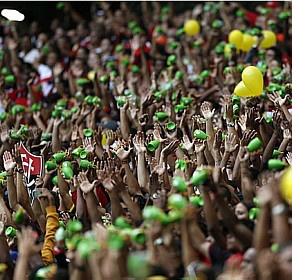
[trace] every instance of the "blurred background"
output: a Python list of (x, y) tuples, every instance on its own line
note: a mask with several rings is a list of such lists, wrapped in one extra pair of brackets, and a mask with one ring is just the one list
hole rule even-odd
[[(38, 21), (42, 31), (49, 31), (50, 23), (53, 18), (58, 18), (62, 19), (64, 15), (62, 8), (57, 9), (57, 5), (62, 2), (45, 1), (31, 2), (30, 1), (26, 2), (16, 1), (18, 2), (0, 1), (0, 8), (1, 10), (5, 8), (16, 9), (25, 15), (25, 19), (21, 24), (23, 33), (32, 21)], [(98, 4), (96, 6), (97, 1), (92, 2), (86, 1), (76, 1), (70, 2), (73, 8), (77, 11), (86, 19), (91, 17), (91, 13), (95, 11)], [(195, 5), (203, 2), (188, 2), (178, 1), (174, 3), (174, 11), (178, 13), (188, 9), (192, 9)], [(127, 6), (137, 14), (141, 14), (141, 6), (139, 2), (127, 2)], [(256, 6), (264, 2), (249, 1), (240, 3), (244, 6), (250, 10), (254, 10)], [(110, 2), (111, 8), (114, 10), (119, 8), (119, 1), (115, 2)], [(164, 6), (168, 4), (168, 2), (161, 2), (161, 5)]]

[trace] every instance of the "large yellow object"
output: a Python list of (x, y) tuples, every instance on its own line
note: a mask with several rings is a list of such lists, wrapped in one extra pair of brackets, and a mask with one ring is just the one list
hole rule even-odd
[(230, 32), (228, 37), (229, 43), (233, 43), (236, 47), (238, 49), (240, 49), (243, 39), (243, 33), (239, 30), (234, 30)]
[(264, 37), (264, 38), (261, 42), (259, 46), (261, 48), (269, 48), (273, 46), (276, 42), (277, 39), (275, 33), (269, 30), (263, 30), (262, 33)]
[(243, 37), (242, 43), (241, 46), (241, 50), (245, 52), (248, 52), (252, 47), (255, 43), (255, 39), (252, 36), (248, 34), (244, 34)]
[(238, 83), (234, 90), (234, 93), (239, 96), (242, 97), (254, 96), (254, 95), (245, 85), (243, 81), (239, 82), (241, 83)]
[(253, 66), (248, 66), (243, 70), (242, 75), (242, 81), (235, 87), (234, 92), (237, 95), (243, 97), (258, 96), (262, 94), (263, 88), (263, 77), (261, 72), (257, 67)]
[(290, 204), (292, 204), (292, 167), (289, 167), (285, 172), (282, 177), (281, 181), (280, 190), (282, 197)]
[(184, 30), (186, 34), (191, 36), (197, 34), (200, 30), (200, 23), (199, 25), (198, 21), (194, 20), (187, 20), (189, 21), (185, 22), (184, 26)]
[(253, 66), (249, 66), (245, 68), (242, 73), (242, 80), (248, 89), (256, 95), (261, 95), (263, 90), (263, 76), (261, 72), (257, 67)]

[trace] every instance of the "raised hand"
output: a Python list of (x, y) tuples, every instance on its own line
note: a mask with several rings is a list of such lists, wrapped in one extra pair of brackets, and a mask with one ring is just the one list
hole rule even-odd
[(236, 136), (233, 134), (228, 134), (225, 140), (225, 151), (231, 153), (235, 151), (237, 149), (238, 145), (236, 142)]
[(243, 132), (246, 131), (247, 127), (246, 125), (247, 117), (245, 115), (241, 115), (238, 120), (238, 124)]
[(288, 96), (287, 94), (284, 98), (284, 99), (280, 96), (278, 92), (275, 91), (269, 95), (269, 100), (273, 102), (275, 105), (275, 106), (279, 107), (283, 106), (286, 103)]
[(1, 124), (0, 129), (1, 137), (1, 141), (2, 143), (6, 142), (9, 138), (9, 130), (8, 126), (4, 123), (5, 124)]
[[(131, 147), (130, 150), (127, 146), (127, 144), (124, 140), (118, 140), (117, 142), (116, 140), (112, 146), (111, 145), (112, 149), (110, 151), (115, 154), (116, 154), (118, 158), (122, 161), (127, 159), (132, 149)], [(127, 150), (125, 148), (127, 147)]]
[(26, 227), (28, 228), (23, 228), (20, 235), (18, 237), (18, 250), (20, 254), (20, 255), (31, 256), (32, 256), (38, 253), (41, 249), (43, 245), (44, 244), (36, 244), (37, 236), (34, 232), (31, 227)]
[(281, 127), (280, 127), (282, 119), (281, 113), (282, 112), (278, 111), (274, 113), (273, 118), (274, 129), (275, 131), (276, 132), (280, 131)]
[(283, 132), (283, 138), (289, 140), (291, 140), (292, 138), (291, 131), (289, 129), (285, 129)]
[(248, 145), (251, 140), (256, 137), (257, 132), (254, 130), (247, 130), (249, 131), (244, 131), (243, 135), (240, 141), (240, 145), (243, 147)]
[(62, 65), (61, 63), (57, 63), (53, 68), (53, 73), (54, 77), (59, 77), (63, 71), (64, 70)]
[(246, 163), (249, 159), (249, 155), (250, 157), (249, 153), (246, 148), (244, 148), (240, 150), (239, 155), (239, 161), (242, 163)]
[(207, 143), (207, 142), (205, 139), (204, 141), (199, 139), (196, 139), (195, 142), (195, 151), (197, 154), (203, 152), (205, 150)]
[(215, 109), (212, 110), (211, 108), (211, 104), (210, 103), (205, 101), (205, 103), (204, 101), (201, 107), (201, 111), (203, 115), (204, 118), (207, 119), (212, 119), (213, 115), (214, 117)]
[(92, 191), (97, 184), (98, 181), (96, 179), (94, 182), (90, 183), (84, 172), (80, 172), (77, 177), (77, 179), (79, 183), (79, 185), (82, 191), (86, 194)]
[(183, 143), (184, 147), (188, 152), (188, 153), (192, 152), (194, 143), (190, 141), (189, 137), (187, 135), (183, 135)]
[(156, 123), (155, 125), (154, 123), (154, 128), (153, 135), (155, 140), (157, 140), (161, 142), (165, 142), (166, 140), (167, 139), (163, 139), (161, 136), (161, 130), (160, 126)]
[(164, 154), (164, 156), (168, 156), (175, 153), (176, 150), (179, 145), (179, 140), (174, 140), (176, 141), (173, 141), (162, 150), (162, 154)]
[(4, 167), (6, 171), (13, 171), (14, 167), (15, 169), (16, 163), (13, 159), (11, 153), (9, 151), (5, 151), (3, 155), (3, 157)]
[(213, 149), (216, 150), (220, 150), (222, 142), (222, 130), (220, 129), (216, 132), (213, 145)]
[(85, 137), (83, 140), (83, 146), (86, 151), (92, 153), (94, 150), (94, 146), (92, 140), (92, 138), (90, 137)]
[(143, 132), (139, 131), (138, 131), (136, 135), (134, 136), (133, 141), (134, 146), (136, 151), (138, 152), (136, 153), (146, 152), (145, 141)]

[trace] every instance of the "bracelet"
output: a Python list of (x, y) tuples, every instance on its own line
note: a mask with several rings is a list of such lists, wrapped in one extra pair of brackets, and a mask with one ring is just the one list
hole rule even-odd
[(123, 165), (128, 164), (130, 162), (127, 160), (122, 160), (121, 163)]
[(272, 211), (271, 211), (273, 216), (279, 215), (285, 212), (286, 208), (284, 204), (285, 203), (282, 203), (278, 204), (276, 206), (272, 207)]
[(235, 125), (235, 123), (233, 122), (229, 122), (228, 124), (227, 122), (227, 127), (234, 127)]
[(23, 174), (24, 172), (23, 168), (17, 168), (17, 170), (16, 168), (17, 172)]

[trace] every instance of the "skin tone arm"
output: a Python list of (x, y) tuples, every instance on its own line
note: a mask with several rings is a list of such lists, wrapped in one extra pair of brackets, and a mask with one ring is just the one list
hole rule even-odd
[(122, 135), (125, 140), (129, 139), (130, 134), (129, 123), (127, 115), (127, 110), (129, 106), (128, 102), (126, 102), (126, 104), (120, 108), (120, 122), (121, 122), (120, 126)]
[(14, 180), (14, 169), (16, 165), (16, 163), (13, 159), (11, 153), (7, 151), (5, 151), (3, 157), (4, 167), (7, 173), (7, 188), (8, 194), (9, 206), (12, 210), (17, 211), (18, 206), (17, 199), (17, 195), (16, 188)]
[(231, 154), (234, 153), (238, 146), (238, 144), (236, 144), (236, 136), (232, 134), (228, 134), (225, 140), (225, 150), (220, 167), (221, 169), (226, 166), (228, 160)]
[(62, 176), (60, 169), (58, 169), (58, 183), (60, 194), (64, 208), (65, 211), (69, 211), (72, 208), (73, 204), (73, 203), (69, 194), (69, 187), (67, 183)]
[(145, 156), (146, 150), (143, 133), (138, 131), (136, 136), (133, 139), (133, 143), (138, 155), (137, 167), (138, 169), (137, 175), (138, 179), (139, 186), (144, 190), (148, 192), (149, 194), (148, 185), (148, 173), (146, 167)]
[(86, 173), (79, 173), (78, 178), (77, 176), (78, 180), (81, 190), (83, 191), (89, 214), (90, 219), (92, 224), (99, 223), (103, 224), (102, 223), (101, 214), (98, 210), (97, 204), (98, 205), (100, 204), (99, 203), (98, 199), (94, 193), (94, 187), (96, 186), (97, 180), (92, 183), (89, 182), (85, 174)]
[[(291, 241), (291, 237), (290, 228), (288, 222), (288, 214), (286, 209), (284, 205), (284, 202), (281, 196), (279, 189), (279, 183), (277, 182), (273, 182), (272, 193), (272, 199), (271, 203), (272, 211), (272, 224), (273, 240), (274, 242), (280, 244), (278, 245), (286, 244)], [(281, 211), (277, 211), (275, 207), (279, 207), (279, 205), (283, 205), (285, 210)]]
[(253, 199), (255, 195), (255, 187), (250, 177), (249, 172), (249, 154), (246, 149), (242, 149), (239, 157), (241, 169), (241, 188), (243, 196), (244, 201), (249, 202), (253, 202)]
[(274, 121), (274, 131), (272, 136), (268, 144), (265, 149), (263, 154), (263, 158), (261, 168), (261, 170), (266, 167), (268, 161), (272, 156), (276, 143), (279, 137), (280, 132), (279, 134), (280, 128), (281, 118), (280, 114), (275, 114)]
[(42, 121), (40, 115), (41, 117), (40, 111), (37, 111), (33, 113), (33, 118), (38, 127), (43, 131), (47, 130), (46, 129), (46, 127)]
[(215, 212), (208, 192), (205, 187), (201, 187), (200, 191), (203, 197), (204, 204), (203, 209), (208, 229), (210, 233), (214, 238), (217, 244), (221, 249), (225, 248), (225, 239), (220, 229), (218, 218), (216, 212)]
[(61, 151), (62, 148), (60, 139), (59, 130), (60, 126), (62, 122), (60, 119), (56, 119), (54, 122), (53, 126), (52, 143), (52, 149), (53, 153), (57, 153), (57, 152)]
[[(269, 233), (271, 226), (270, 204), (272, 197), (272, 192), (271, 188), (273, 187), (269, 182), (267, 185), (262, 187), (259, 191), (258, 194), (260, 211), (259, 216), (257, 219), (256, 227), (255, 228), (255, 232), (253, 236), (253, 246), (256, 250), (258, 253), (264, 249), (270, 247), (270, 238)], [(259, 256), (259, 254), (256, 255)]]
[(34, 255), (38, 253), (40, 251), (42, 244), (37, 245), (35, 244), (36, 238), (36, 236), (31, 228), (24, 228), (22, 231), (20, 238), (18, 240), (18, 248), (19, 254), (14, 272), (13, 279), (14, 280), (26, 280), (28, 276), (29, 270), (29, 258)]
[(223, 196), (219, 193), (218, 188), (214, 193), (215, 199), (219, 210), (224, 222), (229, 229), (234, 235), (242, 244), (246, 248), (250, 247), (251, 246), (252, 238), (252, 233), (244, 224), (240, 223), (234, 213), (230, 208), (226, 202)]

